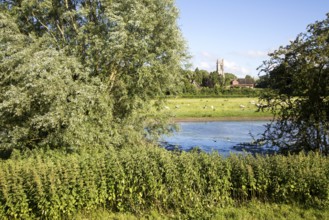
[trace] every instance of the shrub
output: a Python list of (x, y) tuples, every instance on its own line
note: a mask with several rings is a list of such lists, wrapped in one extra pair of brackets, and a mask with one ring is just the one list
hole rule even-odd
[(279, 203), (298, 204), (308, 207), (323, 208), (329, 208), (329, 158), (316, 154), (304, 154), (284, 156), (279, 155), (269, 156), (233, 155), (223, 159), (218, 153), (207, 154), (195, 151), (190, 153), (184, 152), (169, 152), (161, 148), (148, 146), (146, 147), (134, 147), (117, 150), (110, 148), (106, 150), (82, 150), (78, 153), (66, 154), (56, 151), (35, 151), (26, 155), (14, 155), (11, 159), (0, 162), (0, 219), (12, 218), (23, 219), (33, 218), (52, 219), (72, 218), (79, 212), (89, 213), (95, 210), (103, 209), (112, 212), (127, 212), (141, 215), (154, 210), (161, 213), (175, 213), (192, 218), (198, 218), (208, 213), (213, 213), (219, 208), (256, 200)]

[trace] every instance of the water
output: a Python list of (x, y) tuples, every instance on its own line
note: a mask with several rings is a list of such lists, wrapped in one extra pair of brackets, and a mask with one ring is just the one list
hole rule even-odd
[(254, 141), (253, 138), (259, 138), (261, 133), (265, 130), (264, 125), (268, 122), (264, 121), (216, 121), (214, 122), (182, 122), (178, 123), (180, 126), (180, 131), (176, 132), (171, 136), (163, 136), (161, 141), (166, 146), (177, 146), (183, 150), (189, 150), (194, 147), (198, 147), (205, 152), (218, 151), (219, 153), (227, 156), (231, 153), (241, 153), (241, 150), (237, 150), (234, 146), (237, 146), (242, 143), (250, 143)]

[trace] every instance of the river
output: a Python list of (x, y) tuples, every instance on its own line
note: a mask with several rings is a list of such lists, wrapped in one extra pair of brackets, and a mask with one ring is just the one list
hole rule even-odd
[(192, 148), (197, 147), (201, 150), (207, 152), (216, 151), (225, 156), (229, 155), (231, 153), (240, 153), (242, 152), (240, 148), (236, 148), (236, 146), (241, 146), (240, 143), (249, 143), (253, 142), (253, 138), (259, 138), (261, 133), (263, 133), (265, 129), (264, 125), (268, 122), (266, 121), (215, 121), (211, 122), (182, 122), (178, 123), (180, 129), (178, 132), (174, 132), (172, 136), (163, 136), (161, 140), (162, 145), (168, 148), (172, 148), (175, 146), (182, 150), (188, 151)]

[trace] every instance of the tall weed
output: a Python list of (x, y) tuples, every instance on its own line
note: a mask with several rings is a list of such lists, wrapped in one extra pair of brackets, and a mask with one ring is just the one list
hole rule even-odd
[(189, 218), (211, 217), (218, 208), (228, 207), (234, 204), (242, 204), (249, 201), (259, 201), (302, 205), (306, 207), (329, 208), (329, 158), (316, 154), (304, 154), (283, 156), (279, 155), (268, 156), (234, 155), (224, 158), (215, 152), (210, 154), (195, 151), (190, 153), (184, 152), (169, 152), (163, 149), (151, 146), (125, 148), (118, 150), (111, 149), (101, 150), (87, 150), (76, 153), (69, 154), (53, 151), (37, 151), (24, 155), (14, 155), (12, 159), (0, 161), (0, 219), (29, 219), (33, 218), (54, 219), (73, 218), (78, 212), (91, 213), (95, 210), (107, 210), (111, 212), (127, 212), (139, 215), (155, 210), (160, 213), (174, 213), (183, 215)]

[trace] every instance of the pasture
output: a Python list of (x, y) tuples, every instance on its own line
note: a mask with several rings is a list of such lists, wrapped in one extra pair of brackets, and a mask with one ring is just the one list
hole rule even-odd
[(173, 115), (175, 120), (258, 120), (267, 119), (271, 118), (272, 114), (266, 111), (264, 112), (257, 112), (257, 105), (260, 105), (257, 98), (172, 98), (167, 100), (167, 103), (164, 110), (169, 112)]

